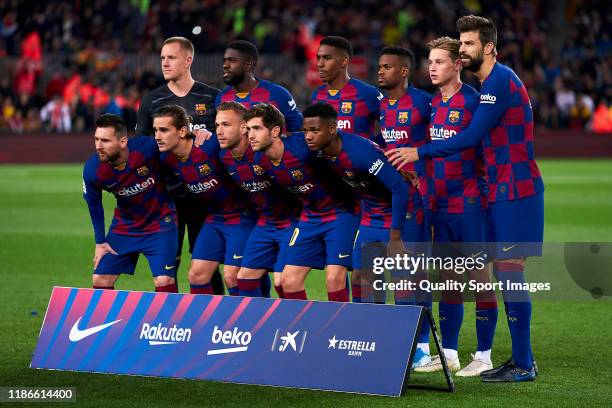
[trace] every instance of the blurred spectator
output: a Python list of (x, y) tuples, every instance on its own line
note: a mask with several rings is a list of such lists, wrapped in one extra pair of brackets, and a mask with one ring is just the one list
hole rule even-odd
[(40, 116), (41, 120), (49, 131), (56, 132), (70, 132), (72, 127), (71, 113), (68, 105), (60, 95), (55, 95), (52, 100), (45, 105), (41, 111)]

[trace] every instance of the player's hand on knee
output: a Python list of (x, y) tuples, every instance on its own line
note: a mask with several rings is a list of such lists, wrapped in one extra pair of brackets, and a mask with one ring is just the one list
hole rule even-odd
[(103, 257), (108, 253), (110, 253), (114, 255), (118, 255), (113, 249), (107, 242), (100, 244), (96, 244), (94, 256), (93, 260), (94, 266), (94, 271), (98, 266), (102, 258)]
[(399, 170), (400, 173), (406, 182), (411, 183), (414, 187), (418, 189), (420, 184), (418, 175), (415, 171), (411, 171)]
[(212, 137), (212, 133), (208, 130), (204, 129), (195, 129), (193, 132), (194, 136), (195, 136), (194, 140), (194, 144), (195, 146), (199, 146), (201, 145)]

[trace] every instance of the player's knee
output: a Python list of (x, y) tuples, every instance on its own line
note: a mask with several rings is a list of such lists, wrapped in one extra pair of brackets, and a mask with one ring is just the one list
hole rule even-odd
[(282, 286), (282, 273), (274, 272), (273, 276), (274, 282), (274, 286)]
[(206, 271), (202, 268), (200, 268), (194, 265), (192, 265), (189, 270), (188, 273), (188, 279), (190, 283), (195, 284), (207, 284), (211, 277), (207, 277)]
[(328, 273), (326, 279), (326, 283), (328, 291), (337, 291), (345, 288), (346, 284), (346, 272), (343, 273), (336, 271), (332, 273)]
[(237, 284), (238, 268), (232, 268), (226, 265), (223, 272), (225, 282), (228, 287), (232, 287), (237, 286)]
[(281, 285), (285, 292), (294, 292), (299, 290), (303, 284), (299, 277), (291, 274), (283, 273), (281, 276)]
[(240, 268), (238, 272), (237, 277), (239, 279), (257, 279), (262, 277), (265, 272), (261, 270), (257, 269), (244, 268)]
[(161, 275), (161, 276), (154, 277), (154, 283), (156, 287), (171, 285), (175, 283), (175, 278), (170, 276)]
[(100, 287), (110, 287), (114, 285), (117, 279), (117, 275), (104, 275), (94, 274), (92, 277), (92, 282), (93, 286)]

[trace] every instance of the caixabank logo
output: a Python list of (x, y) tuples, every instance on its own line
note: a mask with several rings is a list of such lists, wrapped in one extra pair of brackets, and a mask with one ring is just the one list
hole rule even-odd
[(276, 329), (272, 345), (271, 351), (276, 352), (292, 351), (301, 354), (304, 348), (308, 332), (304, 330), (286, 330)]
[(346, 355), (354, 357), (361, 357), (368, 353), (375, 352), (376, 348), (376, 342), (374, 341), (353, 340), (345, 339), (337, 339), (335, 335), (329, 340), (328, 350), (332, 349), (346, 353)]

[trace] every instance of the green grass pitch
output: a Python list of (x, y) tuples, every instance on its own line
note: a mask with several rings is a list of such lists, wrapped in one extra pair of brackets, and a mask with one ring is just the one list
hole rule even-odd
[[(455, 378), (457, 392), (453, 394), (409, 389), (403, 398), (374, 397), (335, 393), (194, 381), (36, 370), (28, 368), (51, 291), (53, 285), (89, 287), (94, 243), (89, 217), (81, 193), (80, 165), (52, 166), (0, 166), (0, 272), (1, 276), (0, 291), (0, 386), (47, 386), (76, 387), (77, 405), (114, 407), (135, 406), (263, 406), (272, 407), (407, 406), (411, 405), (464, 406), (608, 406), (612, 400), (612, 310), (610, 302), (535, 302), (533, 309), (533, 346), (541, 373), (535, 383), (519, 384), (482, 384), (478, 378)], [(540, 164), (546, 185), (545, 203), (546, 207), (545, 238), (547, 242), (584, 241), (612, 242), (612, 161), (582, 160), (541, 160)], [(460, 357), (464, 365), (475, 347), (473, 304), (467, 304), (460, 342)], [(494, 362), (499, 363), (510, 355), (509, 335), (502, 306), (493, 351)], [(124, 277), (119, 280), (118, 289), (150, 290), (152, 283), (145, 262), (141, 262), (133, 278)], [(315, 271), (309, 276), (308, 289), (310, 297), (325, 299), (322, 274)], [(414, 376), (411, 381), (444, 383), (440, 375)], [(112, 198), (106, 194), (105, 203), (108, 216), (112, 207)], [(182, 283), (186, 278), (186, 264), (179, 271)]]

